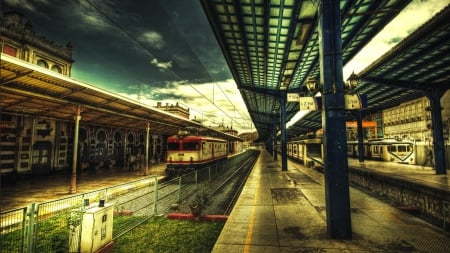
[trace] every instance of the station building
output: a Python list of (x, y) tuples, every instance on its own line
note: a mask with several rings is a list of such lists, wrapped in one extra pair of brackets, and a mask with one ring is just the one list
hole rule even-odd
[[(0, 174), (3, 182), (12, 182), (18, 177), (25, 177), (33, 175), (45, 175), (55, 173), (72, 171), (74, 124), (73, 120), (62, 120), (49, 117), (44, 113), (49, 108), (35, 108), (35, 112), (29, 109), (27, 111), (21, 110), (16, 113), (10, 108), (6, 108), (8, 104), (8, 96), (2, 96), (0, 103)], [(9, 12), (3, 14), (3, 19), (0, 23), (0, 48), (2, 54), (8, 55), (66, 76), (70, 77), (73, 62), (71, 43), (60, 45), (34, 32), (31, 22), (18, 12)], [(123, 166), (128, 166), (144, 154), (146, 132), (133, 129), (116, 128), (111, 126), (91, 125), (81, 122), (79, 132), (79, 148), (77, 170), (106, 168), (114, 165)], [(159, 161), (163, 153), (165, 137), (155, 134), (150, 137), (149, 155), (152, 161)]]
[[(364, 139), (368, 139), (381, 138), (413, 141), (415, 143), (416, 165), (422, 165), (427, 159), (425, 152), (433, 149), (433, 140), (430, 103), (429, 99), (425, 96), (420, 98), (411, 100), (400, 104), (394, 107), (389, 108), (377, 113), (373, 113), (366, 116), (364, 120), (375, 123), (375, 126), (364, 127), (364, 122), (363, 120), (364, 134)], [(449, 133), (450, 117), (450, 93), (446, 92), (441, 99), (442, 111), (442, 125), (445, 142), (445, 158), (447, 162), (450, 161), (450, 137)], [(356, 134), (356, 125), (347, 126), (347, 139)]]

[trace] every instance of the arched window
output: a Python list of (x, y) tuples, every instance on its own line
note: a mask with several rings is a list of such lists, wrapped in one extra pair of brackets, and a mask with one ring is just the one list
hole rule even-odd
[(98, 141), (100, 142), (104, 142), (105, 141), (107, 136), (105, 131), (101, 129), (102, 130), (98, 130), (97, 135), (97, 137), (96, 135)]
[(37, 61), (37, 65), (48, 69), (48, 65), (46, 61), (41, 59)]
[(51, 68), (52, 71), (56, 72), (61, 74), (62, 72), (62, 71), (61, 67), (57, 65), (53, 65)]

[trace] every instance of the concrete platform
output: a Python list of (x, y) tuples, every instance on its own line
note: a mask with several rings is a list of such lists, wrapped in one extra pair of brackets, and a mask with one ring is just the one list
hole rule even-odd
[(217, 253), (244, 252), (361, 252), (450, 252), (450, 235), (439, 228), (429, 224), (409, 214), (380, 201), (356, 189), (350, 188), (352, 227), (353, 235), (351, 240), (338, 240), (332, 239), (328, 236), (326, 223), (324, 181), (323, 174), (288, 160), (288, 171), (281, 171), (281, 160), (273, 161), (273, 157), (266, 151), (262, 151), (239, 199), (229, 217), (212, 251)]
[[(16, 182), (2, 185), (0, 189), (0, 211), (4, 211), (19, 208), (25, 207), (32, 203), (39, 203), (62, 198), (73, 195), (69, 193), (70, 186), (71, 174), (67, 173), (54, 174), (56, 175), (41, 176), (25, 179), (21, 179)], [(77, 190), (76, 194), (88, 192), (113, 186), (144, 178), (154, 174), (160, 177), (165, 177), (165, 162), (158, 164), (150, 164), (148, 171), (148, 176), (144, 175), (143, 169), (131, 171), (128, 168), (116, 167), (109, 169), (86, 170), (77, 174)]]

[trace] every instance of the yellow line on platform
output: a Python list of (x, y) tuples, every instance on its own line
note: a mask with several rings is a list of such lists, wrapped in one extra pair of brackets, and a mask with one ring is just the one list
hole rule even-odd
[[(248, 228), (243, 252), (245, 253), (249, 253), (250, 251), (252, 239), (253, 231), (254, 231), (255, 217), (256, 205), (259, 194), (259, 190), (260, 184), (257, 184), (256, 187), (254, 196), (253, 201), (252, 209), (251, 213), (250, 220)], [(260, 176), (258, 174), (257, 178), (259, 179)]]

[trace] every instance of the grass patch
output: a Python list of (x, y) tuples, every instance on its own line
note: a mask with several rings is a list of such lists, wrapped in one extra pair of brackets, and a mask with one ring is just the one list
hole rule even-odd
[(214, 245), (224, 225), (222, 222), (205, 222), (182, 220), (168, 219), (164, 217), (153, 217), (144, 223), (114, 241), (114, 247), (112, 252), (120, 253), (123, 252), (132, 252), (136, 253), (143, 252), (147, 253), (172, 252), (211, 252)]

